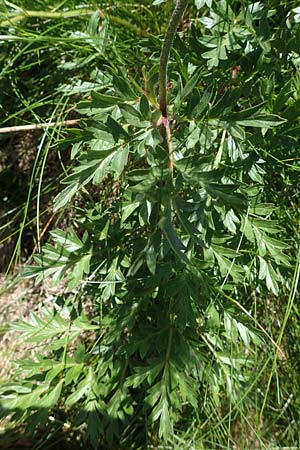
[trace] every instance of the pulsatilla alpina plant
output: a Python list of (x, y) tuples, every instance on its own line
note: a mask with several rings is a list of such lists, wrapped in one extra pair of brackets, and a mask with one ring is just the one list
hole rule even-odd
[[(269, 291), (276, 296), (282, 279), (281, 271), (288, 270), (287, 245), (276, 237), (282, 231), (276, 220), (271, 218), (276, 208), (265, 200), (263, 155), (281, 135), (288, 135), (291, 126), (284, 115), (291, 106), (290, 89), (278, 92), (276, 78), (282, 56), (269, 44), (281, 38), (269, 30), (268, 21), (273, 14), (260, 2), (233, 12), (228, 1), (196, 3), (206, 14), (192, 24), (188, 32), (176, 36), (172, 51), (171, 47), (178, 24), (188, 16), (187, 1), (179, 0), (167, 30), (159, 63), (144, 72), (143, 85), (127, 77), (125, 68), (108, 64), (104, 71), (111, 74), (112, 87), (104, 92), (91, 92), (91, 98), (78, 104), (78, 110), (82, 115), (82, 129), (70, 131), (73, 141), (72, 157), (76, 162), (64, 182), (65, 187), (55, 200), (55, 209), (74, 208), (74, 226), (66, 230), (51, 231), (52, 242), (44, 245), (42, 253), (35, 257), (37, 264), (27, 269), (26, 276), (35, 276), (41, 282), (47, 275), (56, 283), (66, 279), (68, 288), (53, 307), (44, 307), (39, 314), (32, 314), (31, 319), (13, 325), (28, 341), (43, 347), (34, 360), (19, 360), (15, 380), (2, 388), (1, 410), (16, 420), (26, 420), (32, 427), (48, 421), (50, 409), (54, 415), (62, 407), (72, 424), (86, 429), (87, 438), (96, 449), (100, 443), (123, 439), (128, 449), (133, 441), (136, 448), (154, 436), (167, 440), (184, 413), (203, 417), (214, 408), (226, 409), (227, 399), (233, 405), (240, 400), (241, 392), (251, 382), (252, 344), (259, 345), (265, 335), (256, 330), (250, 314), (241, 304), (255, 292)], [(141, 42), (141, 47), (159, 50), (157, 40), (150, 37)], [(285, 76), (293, 75), (290, 60), (286, 58)], [(286, 27), (287, 39), (294, 29)], [(268, 73), (271, 60), (274, 73)]]

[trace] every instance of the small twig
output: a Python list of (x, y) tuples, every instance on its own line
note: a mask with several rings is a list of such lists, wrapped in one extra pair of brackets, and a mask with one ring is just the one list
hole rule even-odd
[(70, 126), (75, 125), (79, 122), (80, 119), (74, 119), (72, 120), (68, 120), (59, 122), (55, 122), (36, 124), (13, 126), (0, 128), (0, 134), (11, 133), (23, 131), (35, 130), (40, 129), (44, 129), (49, 127), (62, 126), (66, 127)]

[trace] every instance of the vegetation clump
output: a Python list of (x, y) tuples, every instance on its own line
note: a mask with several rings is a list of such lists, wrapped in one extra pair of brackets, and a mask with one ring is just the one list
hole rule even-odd
[[(22, 252), (22, 234), (30, 222), (30, 203), (36, 198), (34, 261), (27, 262), (21, 276), (34, 279), (42, 286), (46, 278), (60, 287), (54, 299), (11, 326), (36, 349), (33, 357), (20, 359), (10, 380), (0, 386), (2, 417), (10, 416), (14, 423), (26, 424), (29, 430), (67, 428), (93, 448), (229, 448), (272, 448), (268, 445), (299, 445), (297, 383), (290, 357), (296, 358), (299, 266), (297, 194), (299, 103), (299, 7), (283, 2), (244, 2), (203, 0), (170, 2), (156, 1), (137, 6), (134, 2), (91, 14), (85, 31), (68, 28), (58, 39), (55, 30), (71, 16), (72, 7), (56, 16), (51, 10), (25, 16), (45, 32), (31, 37), (23, 26), (24, 11), (7, 2), (0, 24), (8, 33), (2, 37), (8, 50), (18, 43), (20, 60), (43, 53), (41, 45), (61, 46), (65, 52), (53, 61), (58, 84), (47, 95), (45, 104), (37, 105), (31, 87), (32, 102), (25, 107), (24, 115), (48, 114), (61, 125), (44, 129), (28, 188), (28, 199), (21, 212), (23, 217), (10, 267)], [(48, 156), (53, 151), (60, 157), (62, 189), (52, 188), (50, 175), (44, 177)], [(55, 197), (50, 222), (40, 225), (41, 199), (50, 192)], [(149, 17), (166, 10), (165, 18), (149, 27)], [(68, 112), (78, 126), (61, 129)], [(57, 19), (62, 23), (50, 26), (47, 21)], [(79, 16), (68, 27), (78, 25)], [(3, 63), (4, 74), (11, 70)], [(138, 9), (140, 24), (134, 17)]]

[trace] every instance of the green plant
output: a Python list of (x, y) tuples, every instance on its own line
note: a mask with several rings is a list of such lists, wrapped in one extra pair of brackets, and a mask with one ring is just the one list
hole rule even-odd
[[(85, 0), (79, 7), (71, 0), (53, 11), (53, 1), (45, 1), (39, 6), (37, 2), (21, 0), (17, 5), (5, 0), (0, 4), (0, 28), (1, 32), (0, 77), (1, 145), (4, 150), (0, 158), (1, 171), (0, 176), (0, 244), (5, 256), (0, 263), (0, 269), (9, 272), (28, 257), (36, 247), (40, 245), (39, 239), (41, 231), (48, 223), (59, 224), (59, 216), (53, 216), (47, 200), (57, 192), (56, 176), (62, 178), (68, 160), (68, 152), (56, 152), (55, 143), (61, 135), (61, 122), (65, 123), (66, 118), (76, 118), (75, 106), (78, 100), (88, 96), (90, 90), (101, 90), (110, 88), (111, 80), (101, 69), (104, 60), (111, 58), (115, 60), (123, 60), (125, 56), (128, 64), (140, 68), (144, 62), (144, 56), (131, 45), (131, 41), (135, 41), (137, 37), (146, 35), (152, 23), (155, 30), (159, 29), (160, 20), (148, 20), (152, 15), (150, 8), (132, 1), (120, 2), (102, 10)], [(16, 133), (14, 127), (22, 125), (28, 126), (30, 130)], [(44, 125), (44, 132), (41, 136), (35, 129), (35, 125)], [(2, 133), (6, 126), (11, 132)], [(55, 126), (49, 126), (49, 122), (55, 122)], [(32, 238), (37, 234), (37, 239)]]
[[(32, 426), (40, 425), (62, 407), (74, 425), (85, 427), (87, 438), (96, 449), (103, 443), (120, 442), (126, 448), (138, 448), (172, 438), (175, 423), (179, 428), (185, 415), (195, 415), (199, 423), (209, 424), (213, 416), (233, 417), (236, 411), (242, 414), (250, 393), (266, 367), (265, 360), (259, 360), (259, 375), (253, 372), (257, 349), (263, 341), (273, 349), (274, 340), (258, 322), (252, 308), (256, 295), (278, 295), (282, 284), (288, 289), (284, 276), (291, 270), (286, 237), (276, 218), (276, 206), (266, 201), (264, 159), (277, 139), (292, 136), (298, 120), (297, 97), (290, 98), (290, 84), (283, 90), (278, 89), (281, 73), (276, 72), (282, 49), (269, 44), (281, 41), (280, 31), (269, 32), (268, 21), (275, 14), (262, 4), (229, 7), (229, 2), (196, 2), (199, 7), (211, 6), (206, 15), (192, 26), (187, 39), (176, 37), (169, 68), (168, 111), (166, 96), (166, 72), (171, 42), (186, 3), (179, 0), (173, 28), (168, 28), (160, 62), (144, 72), (145, 86), (128, 76), (126, 67), (107, 62), (105, 70), (111, 82), (105, 93), (93, 91), (90, 99), (80, 102), (76, 109), (84, 117), (81, 130), (71, 130), (73, 168), (64, 181), (65, 187), (55, 198), (55, 209), (70, 208), (73, 212), (73, 227), (51, 232), (51, 240), (35, 258), (38, 265), (26, 268), (26, 276), (36, 276), (39, 281), (49, 275), (55, 283), (66, 282), (66, 289), (52, 308), (47, 308), (14, 326), (32, 343), (44, 346), (42, 352), (37, 351), (36, 360), (20, 360), (16, 377), (22, 374), (22, 380), (3, 386), (1, 407), (4, 414), (13, 414), (13, 420), (25, 420)], [(285, 48), (285, 75), (288, 79), (295, 71)], [(230, 428), (219, 438), (230, 447)], [(292, 30), (285, 28), (286, 38), (294, 46)], [(204, 426), (200, 439), (205, 442), (207, 430)], [(159, 49), (157, 40), (153, 39), (156, 55)], [(271, 60), (275, 75), (268, 73)], [(223, 418), (216, 425), (222, 429)]]

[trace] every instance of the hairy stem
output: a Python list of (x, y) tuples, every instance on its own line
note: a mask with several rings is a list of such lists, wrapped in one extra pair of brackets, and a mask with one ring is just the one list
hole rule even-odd
[(188, 3), (188, 0), (178, 0), (172, 15), (165, 35), (162, 49), (160, 59), (159, 86), (159, 99), (160, 109), (164, 117), (167, 117), (167, 69), (170, 52), (174, 39), (176, 32)]

